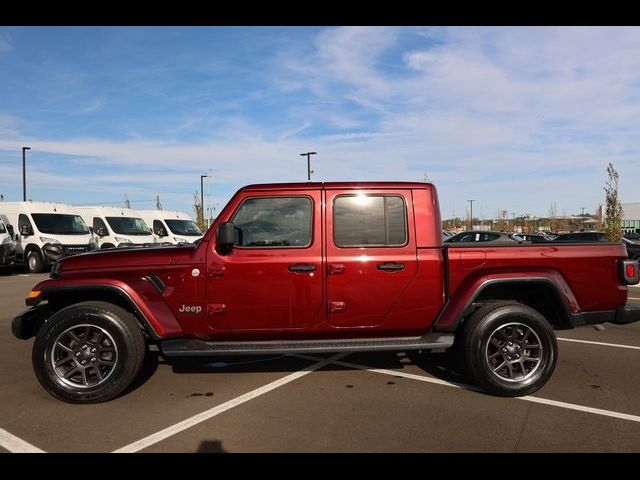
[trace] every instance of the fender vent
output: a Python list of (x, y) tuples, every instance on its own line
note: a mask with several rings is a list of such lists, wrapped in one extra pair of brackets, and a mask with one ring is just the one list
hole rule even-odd
[(162, 294), (164, 291), (166, 287), (165, 285), (159, 277), (154, 275), (150, 275), (143, 277), (147, 280), (154, 285), (158, 292)]

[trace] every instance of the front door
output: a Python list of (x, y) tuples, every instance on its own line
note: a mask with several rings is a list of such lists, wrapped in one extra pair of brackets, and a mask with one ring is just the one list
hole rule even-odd
[(264, 192), (255, 193), (247, 192), (237, 199), (235, 209), (222, 221), (233, 221), (236, 232), (236, 241), (232, 251), (224, 255), (217, 252), (214, 245), (209, 248), (207, 302), (209, 327), (215, 330), (239, 331), (301, 328), (306, 326), (323, 313), (323, 279), (321, 211), (320, 190), (293, 190), (289, 192), (280, 190), (276, 193)]
[[(329, 323), (336, 327), (372, 327), (381, 326), (417, 273), (417, 255), (413, 222), (412, 199), (410, 190), (326, 190), (327, 223), (326, 237), (327, 251), (327, 307)], [(393, 329), (394, 325), (385, 325), (384, 329)]]

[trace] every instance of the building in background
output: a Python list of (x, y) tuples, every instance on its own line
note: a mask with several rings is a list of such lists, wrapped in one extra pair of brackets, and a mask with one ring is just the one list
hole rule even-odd
[(622, 226), (625, 233), (633, 232), (640, 233), (640, 203), (622, 203), (623, 215), (623, 219)]

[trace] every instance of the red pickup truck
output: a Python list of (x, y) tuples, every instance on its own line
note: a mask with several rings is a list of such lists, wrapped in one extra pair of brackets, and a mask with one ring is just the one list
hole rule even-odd
[(503, 396), (528, 395), (543, 386), (555, 368), (558, 352), (554, 330), (605, 322), (628, 323), (640, 320), (640, 308), (627, 305), (627, 285), (638, 283), (638, 261), (628, 260), (624, 244), (579, 244), (442, 244), (439, 206), (435, 186), (425, 183), (378, 182), (374, 183), (315, 183), (252, 185), (239, 189), (198, 245), (133, 248), (94, 252), (63, 259), (52, 268), (51, 277), (35, 286), (25, 301), (30, 308), (13, 319), (13, 335), (23, 340), (34, 337), (32, 362), (38, 380), (50, 394), (72, 403), (104, 402), (122, 393), (138, 373), (149, 345), (156, 344), (165, 357), (245, 354), (429, 350), (441, 351), (455, 345), (461, 349), (470, 378), (490, 393)]

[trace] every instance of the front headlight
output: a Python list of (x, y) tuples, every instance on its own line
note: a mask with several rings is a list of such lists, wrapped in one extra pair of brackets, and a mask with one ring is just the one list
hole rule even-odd
[(1, 243), (0, 241), (0, 244), (10, 244), (12, 243), (12, 239), (10, 237), (6, 237)]
[(56, 244), (60, 244), (60, 240), (59, 242), (57, 239), (46, 237), (39, 237), (39, 238), (43, 243)]
[(95, 237), (93, 237), (89, 240), (88, 245), (88, 250), (91, 251), (96, 250), (98, 247), (98, 239)]
[(174, 235), (174, 240), (179, 243), (188, 243), (188, 240), (185, 239), (180, 237), (175, 237)]
[(116, 242), (121, 243), (132, 243), (131, 240), (128, 239), (123, 237), (117, 237), (116, 235), (115, 240)]

